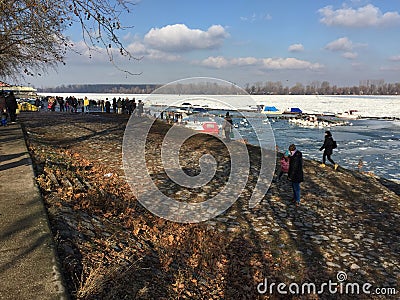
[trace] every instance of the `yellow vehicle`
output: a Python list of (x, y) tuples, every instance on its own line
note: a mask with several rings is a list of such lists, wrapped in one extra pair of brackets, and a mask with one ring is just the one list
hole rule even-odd
[(21, 111), (39, 111), (40, 108), (39, 107), (35, 105), (36, 101), (35, 99), (23, 99), (18, 102), (18, 110)]

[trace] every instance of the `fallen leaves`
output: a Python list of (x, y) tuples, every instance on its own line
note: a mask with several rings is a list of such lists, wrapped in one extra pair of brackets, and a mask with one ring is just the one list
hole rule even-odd
[[(121, 145), (126, 121), (118, 116), (106, 116), (101, 119), (89, 116), (67, 116), (57, 114), (46, 119), (28, 119), (26, 125), (30, 132), (35, 132), (35, 138), (28, 142), (37, 173), (37, 181), (46, 203), (62, 260), (68, 271), (69, 290), (75, 299), (138, 299), (258, 299), (256, 285), (265, 278), (277, 282), (288, 280), (285, 274), (304, 281), (331, 275), (319, 264), (311, 264), (318, 259), (312, 257), (306, 262), (303, 253), (296, 251), (305, 244), (299, 225), (284, 225), (282, 220), (288, 220), (287, 210), (284, 217), (274, 214), (284, 209), (285, 203), (283, 195), (272, 192), (271, 199), (277, 206), (269, 206), (272, 215), (271, 224), (280, 220), (282, 224), (272, 225), (279, 228), (277, 232), (265, 236), (262, 232), (271, 229), (262, 227), (260, 233), (254, 230), (254, 217), (268, 210), (264, 207), (249, 211), (245, 209), (246, 200), (242, 199), (221, 218), (198, 224), (178, 224), (153, 216), (138, 203), (123, 179), (124, 174), (121, 168)], [(88, 136), (76, 130), (71, 119), (81, 121), (90, 132)], [(155, 148), (159, 139), (158, 135), (163, 129), (159, 127), (148, 137)], [(306, 196), (308, 202), (319, 202), (318, 193), (311, 191), (311, 185)], [(198, 147), (201, 155), (201, 147), (207, 143), (193, 141), (192, 145)], [(264, 218), (255, 221), (263, 225), (267, 222)], [(385, 205), (393, 196), (385, 196)], [(72, 137), (66, 137), (64, 132), (70, 132)], [(298, 239), (294, 239), (294, 232), (298, 235)], [(157, 172), (159, 166), (153, 166)]]

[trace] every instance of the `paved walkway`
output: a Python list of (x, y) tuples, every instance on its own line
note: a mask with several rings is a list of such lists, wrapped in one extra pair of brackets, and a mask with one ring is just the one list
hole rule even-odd
[(35, 182), (32, 164), (25, 142), (20, 124), (12, 124), (7, 127), (0, 127), (0, 299), (67, 299), (64, 289), (56, 258), (50, 229), (43, 202)]

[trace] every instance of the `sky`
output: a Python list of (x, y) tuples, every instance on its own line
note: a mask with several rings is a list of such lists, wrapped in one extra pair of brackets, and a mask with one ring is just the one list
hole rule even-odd
[(177, 0), (142, 0), (136, 2), (131, 13), (121, 15), (123, 25), (131, 27), (119, 32), (125, 46), (136, 59), (132, 60), (117, 58), (114, 63), (120, 68), (139, 75), (128, 75), (114, 66), (103, 50), (89, 52), (82, 41), (82, 34), (77, 26), (67, 32), (79, 54), (72, 52), (65, 58), (66, 66), (60, 65), (56, 71), (49, 70), (47, 74), (27, 78), (25, 83), (41, 88), (72, 84), (89, 84), (112, 83), (140, 84), (147, 83), (165, 84), (177, 80), (190, 77), (212, 77), (232, 82), (242, 87), (250, 84), (281, 81), (284, 86), (293, 86), (297, 83), (307, 84), (328, 81), (331, 85), (346, 86), (358, 85), (361, 80), (383, 80), (388, 83), (400, 82), (400, 0), (372, 1), (355, 0), (351, 1), (326, 1), (292, 0), (288, 1), (242, 0), (183, 1)]

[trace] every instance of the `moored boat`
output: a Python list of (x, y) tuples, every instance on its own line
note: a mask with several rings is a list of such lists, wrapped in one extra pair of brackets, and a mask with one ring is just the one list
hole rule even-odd
[(294, 108), (288, 108), (285, 112), (284, 110), (284, 114), (302, 114), (302, 110), (301, 109), (297, 107), (292, 107)]
[(342, 113), (337, 114), (336, 117), (340, 118), (349, 119), (358, 119), (362, 117), (358, 114), (356, 113), (359, 111), (355, 110), (348, 110), (350, 111), (346, 111)]
[(264, 114), (282, 114), (282, 112), (274, 106), (264, 106), (262, 112)]
[(206, 121), (204, 122), (187, 122), (185, 125), (185, 127), (192, 129), (199, 132), (206, 133), (214, 135), (218, 135), (219, 133), (219, 127), (217, 122), (211, 121)]

